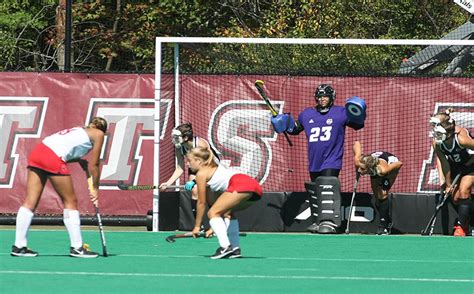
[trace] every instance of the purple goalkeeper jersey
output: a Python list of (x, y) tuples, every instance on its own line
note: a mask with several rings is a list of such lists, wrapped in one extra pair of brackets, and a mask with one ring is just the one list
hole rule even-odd
[(332, 106), (328, 112), (324, 114), (319, 113), (314, 107), (307, 108), (299, 114), (298, 119), (299, 123), (303, 126), (308, 142), (308, 150), (309, 172), (319, 172), (325, 169), (342, 169), (342, 163), (344, 145), (345, 129), (347, 119), (345, 109), (343, 106)]

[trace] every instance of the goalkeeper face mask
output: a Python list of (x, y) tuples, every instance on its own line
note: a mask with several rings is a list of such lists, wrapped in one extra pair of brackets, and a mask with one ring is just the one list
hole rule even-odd
[(184, 142), (183, 136), (181, 132), (182, 131), (176, 130), (178, 129), (173, 129), (172, 132), (172, 142), (175, 146), (177, 148), (181, 148), (181, 146)]

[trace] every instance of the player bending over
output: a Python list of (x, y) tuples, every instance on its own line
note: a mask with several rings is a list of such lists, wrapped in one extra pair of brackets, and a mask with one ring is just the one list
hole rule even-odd
[[(241, 257), (239, 242), (239, 231), (237, 219), (233, 218), (232, 212), (238, 210), (244, 209), (252, 205), (257, 201), (261, 199), (263, 193), (262, 188), (256, 180), (245, 174), (238, 173), (225, 167), (221, 164), (217, 164), (212, 153), (208, 148), (198, 147), (191, 150), (187, 155), (189, 168), (196, 173), (196, 180), (198, 194), (196, 220), (194, 228), (192, 232), (194, 236), (198, 235), (201, 229), (206, 203), (212, 204), (208, 212), (208, 216), (210, 225), (219, 242), (219, 247), (210, 259), (231, 258)], [(208, 199), (212, 196), (206, 194), (207, 185), (215, 194), (218, 199)], [(231, 217), (229, 224), (225, 223), (229, 216)]]
[(12, 247), (11, 256), (32, 257), (39, 255), (27, 247), (27, 236), (31, 222), (42, 195), (47, 180), (49, 180), (60, 198), (64, 206), (64, 223), (70, 237), (70, 256), (84, 258), (96, 258), (98, 254), (89, 250), (87, 244), (83, 244), (80, 227), (80, 217), (77, 200), (67, 162), (79, 162), (82, 168), (85, 161), (81, 161), (81, 158), (91, 151), (89, 162), (90, 171), (93, 178), (94, 191), (90, 191), (90, 198), (97, 206), (99, 197), (98, 191), (100, 175), (100, 155), (107, 127), (107, 123), (104, 118), (94, 117), (87, 127), (77, 127), (63, 130), (47, 137), (33, 149), (28, 159), (27, 190), (26, 198), (23, 204), (19, 209), (16, 221), (16, 232), (15, 243)]
[[(205, 147), (212, 151), (217, 161), (219, 160), (218, 154), (205, 139), (193, 135), (193, 129), (191, 123), (187, 123), (177, 126), (172, 132), (172, 141), (175, 146), (176, 167), (173, 173), (167, 181), (159, 186), (159, 189), (163, 191), (169, 186), (173, 184), (184, 173), (185, 165), (185, 156), (192, 148), (199, 147)], [(190, 170), (188, 172), (189, 179), (185, 184), (185, 190), (192, 191), (191, 207), (194, 217), (196, 216), (197, 189), (195, 186), (195, 173)]]
[(379, 226), (377, 232), (378, 235), (386, 235), (390, 234), (392, 225), (390, 215), (390, 207), (388, 199), (389, 191), (395, 180), (403, 163), (394, 155), (388, 152), (374, 152), (369, 155), (362, 154), (362, 147), (360, 141), (355, 141), (353, 147), (354, 159), (354, 163), (357, 170), (361, 175), (369, 175), (371, 179), (371, 185), (374, 196), (376, 200), (375, 204), (379, 214)]
[(452, 201), (456, 208), (458, 213), (458, 219), (454, 225), (453, 236), (465, 236), (469, 226), (470, 218), (470, 213), (471, 191), (474, 181), (474, 140), (467, 129), (457, 126), (449, 114), (454, 111), (448, 108), (445, 112), (441, 112), (430, 118), (430, 122), (432, 129), (434, 151), (439, 161), (441, 174), (439, 175), (445, 178), (442, 184), (442, 188), (445, 192), (449, 191), (453, 180), (459, 173), (461, 176), (458, 187), (454, 191)]

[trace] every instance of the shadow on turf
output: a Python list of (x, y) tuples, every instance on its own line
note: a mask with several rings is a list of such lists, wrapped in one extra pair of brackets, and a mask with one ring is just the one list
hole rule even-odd
[[(43, 254), (39, 253), (37, 257), (34, 258), (47, 257), (66, 257), (78, 259), (88, 259), (88, 258), (84, 258), (72, 257), (68, 254)], [(109, 253), (107, 257), (102, 256), (104, 255), (99, 255), (98, 258), (103, 258), (119, 256), (116, 254), (111, 254)], [(27, 258), (25, 257), (19, 257), (22, 258)], [(91, 259), (96, 259), (94, 258), (89, 258)]]
[[(244, 259), (266, 259), (269, 257), (265, 257), (249, 256), (243, 256), (239, 258), (226, 258), (216, 259), (219, 260), (227, 260)], [(210, 255), (199, 255), (202, 257), (209, 258), (212, 256)]]

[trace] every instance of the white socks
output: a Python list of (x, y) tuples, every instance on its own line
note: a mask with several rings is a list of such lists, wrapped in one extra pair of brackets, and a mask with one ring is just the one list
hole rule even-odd
[(16, 227), (15, 246), (18, 248), (26, 247), (27, 245), (27, 236), (32, 219), (34, 215), (34, 213), (30, 210), (29, 209), (22, 206), (23, 207), (20, 207), (17, 214), (16, 223)]
[(63, 214), (63, 221), (67, 230), (69, 234), (71, 247), (75, 248), (79, 248), (83, 245), (80, 227), (80, 219), (79, 212), (78, 210), (64, 209)]
[(227, 227), (223, 218), (221, 217), (215, 217), (209, 220), (210, 225), (218, 239), (221, 248), (227, 248), (230, 244), (229, 237), (228, 239), (227, 232)]

